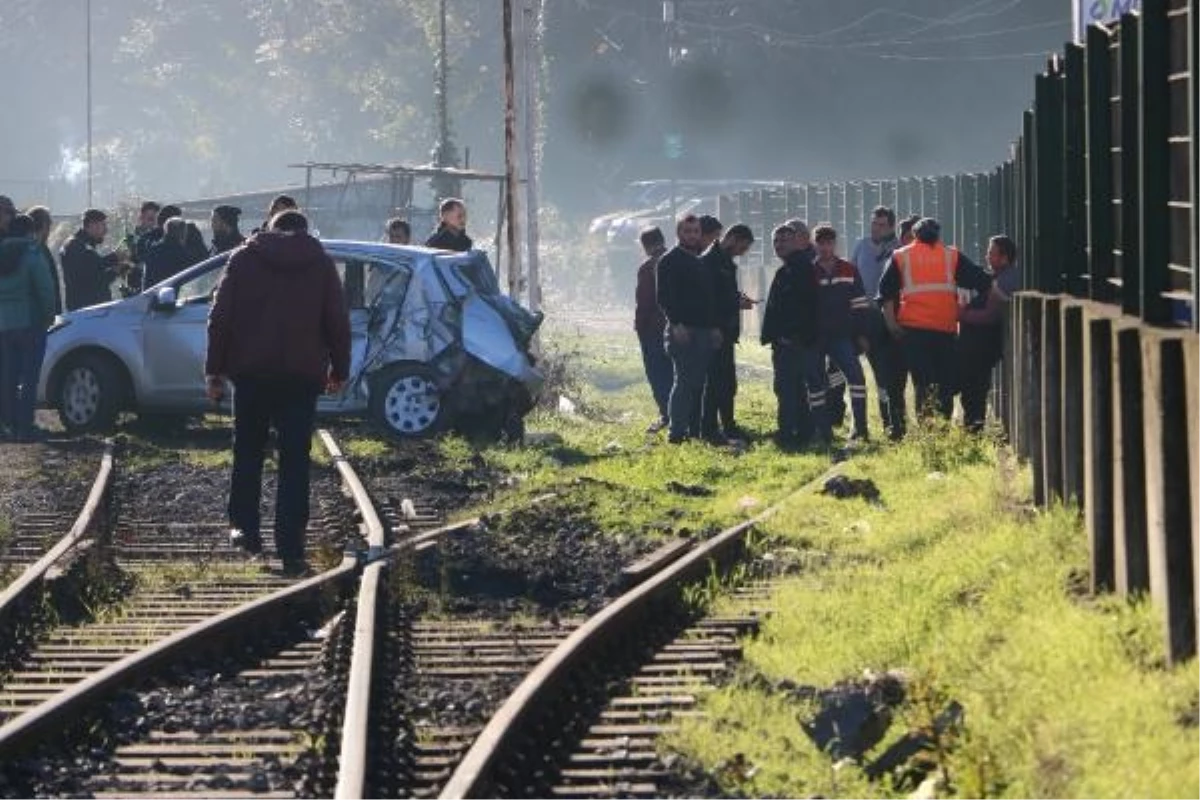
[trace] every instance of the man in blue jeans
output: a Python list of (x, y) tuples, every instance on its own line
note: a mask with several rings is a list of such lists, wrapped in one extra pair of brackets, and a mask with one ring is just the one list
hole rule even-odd
[(697, 255), (701, 242), (701, 229), (697, 215), (687, 214), (676, 223), (678, 244), (660, 258), (657, 268), (656, 301), (667, 318), (666, 349), (673, 363), (674, 379), (669, 401), (669, 439), (674, 444), (699, 435), (693, 410), (701, 401), (710, 359), (721, 342), (720, 321), (715, 301), (716, 279), (714, 272)]
[[(819, 346), (824, 356), (834, 363), (845, 377), (848, 386), (854, 423), (851, 440), (864, 441), (868, 439), (868, 431), (865, 378), (858, 353), (869, 349), (866, 334), (868, 302), (858, 268), (836, 255), (836, 231), (832, 226), (823, 224), (813, 230), (817, 251), (815, 270), (818, 287), (818, 324)], [(817, 423), (819, 433), (827, 440), (832, 440), (832, 419), (826, 413)]]
[(45, 351), (46, 331), (55, 314), (55, 295), (51, 282), (51, 267), (45, 263), (34, 220), (27, 215), (17, 214), (10, 223), (7, 238), (0, 242), (0, 421), (12, 439), (19, 442), (33, 442), (41, 436), (34, 423), (37, 384)]
[(350, 327), (341, 282), (334, 265), (317, 239), (309, 235), (306, 217), (290, 209), (273, 216), (267, 231), (259, 232), (234, 253), (219, 284), (209, 318), (206, 375), (209, 399), (218, 400), (224, 395), (226, 378), (234, 383), (234, 456), (229, 503), (232, 542), (254, 555), (261, 553), (260, 518), (261, 477), (270, 427), (276, 430), (279, 450), (275, 532), (275, 544), (286, 576), (299, 577), (308, 573), (304, 537), (309, 515), (310, 448), (319, 393), (339, 393), (347, 379), (350, 365)]
[(658, 305), (656, 294), (656, 270), (659, 259), (666, 251), (664, 236), (658, 227), (650, 227), (641, 232), (639, 239), (647, 259), (638, 267), (635, 300), (635, 328), (639, 341), (645, 373), (657, 408), (659, 416), (647, 429), (647, 433), (657, 433), (668, 425), (669, 416), (668, 405), (673, 379), (673, 365), (665, 350), (664, 335), (667, 319)]

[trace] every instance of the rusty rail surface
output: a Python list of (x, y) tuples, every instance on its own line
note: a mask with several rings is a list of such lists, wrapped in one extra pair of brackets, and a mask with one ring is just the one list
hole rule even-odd
[[(179, 631), (109, 665), (0, 727), (0, 760), (10, 758), (53, 735), (88, 709), (110, 696), (115, 690), (154, 674), (164, 666), (206, 651), (215, 645), (249, 635), (280, 618), (294, 615), (298, 607), (318, 601), (329, 591), (343, 591), (357, 574), (357, 556), (349, 551), (337, 566), (323, 573), (213, 616)], [(110, 479), (112, 468), (111, 454), (106, 453), (106, 460), (84, 513), (70, 535), (38, 562), (47, 569), (74, 545), (87, 529)], [(343, 464), (339, 471), (371, 532), (381, 541), (382, 527), (357, 477)], [(36, 580), (34, 576), (21, 582), (24, 587)]]
[(40, 587), (49, 570), (83, 541), (88, 533), (93, 530), (96, 518), (104, 510), (104, 504), (110, 492), (114, 465), (113, 445), (110, 440), (106, 445), (97, 474), (83, 508), (68, 532), (47, 552), (4, 589), (0, 594), (0, 623), (4, 622), (23, 600)]
[(604, 657), (605, 652), (614, 642), (636, 636), (638, 631), (664, 603), (674, 604), (680, 601), (682, 587), (707, 578), (715, 567), (723, 569), (741, 559), (745, 553), (747, 533), (778, 512), (788, 500), (819, 485), (840, 470), (835, 466), (777, 503), (753, 517), (694, 547), (601, 610), (568, 636), (526, 677), (482, 731), (442, 789), (441, 798), (497, 797), (495, 778), (506, 759), (522, 760), (521, 743), (536, 742), (536, 737), (528, 734), (542, 714), (555, 707), (573, 672)]

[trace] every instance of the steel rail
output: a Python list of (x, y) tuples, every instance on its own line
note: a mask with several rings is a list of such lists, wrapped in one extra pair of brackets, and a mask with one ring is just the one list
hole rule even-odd
[(821, 484), (840, 470), (835, 466), (750, 519), (724, 531), (696, 547), (667, 567), (603, 608), (564, 640), (525, 678), (481, 732), (440, 793), (442, 800), (494, 796), (493, 777), (504, 756), (515, 748), (524, 728), (539, 711), (554, 706), (556, 694), (576, 667), (597, 658), (608, 644), (619, 639), (638, 624), (657, 601), (676, 596), (681, 585), (705, 578), (710, 572), (712, 561), (723, 566), (736, 561), (744, 552), (746, 534), (778, 512), (790, 499)]
[(331, 433), (326, 429), (319, 429), (317, 433), (361, 514), (368, 548), (367, 561), (373, 561), (382, 554), (385, 542), (385, 528), (376, 511), (369, 494), (356, 474)]
[(113, 446), (110, 440), (106, 445), (98, 472), (83, 508), (70, 529), (48, 552), (23, 571), (22, 575), (0, 592), (0, 620), (6, 619), (28, 594), (40, 586), (48, 571), (65, 555), (75, 548), (91, 529), (111, 486), (114, 463)]
[[(121, 687), (155, 673), (162, 666), (207, 650), (217, 643), (251, 634), (283, 615), (294, 616), (299, 605), (319, 602), (331, 590), (342, 591), (349, 585), (357, 573), (358, 561), (355, 552), (347, 552), (338, 566), (267, 596), (236, 607), (176, 633), (120, 660), (0, 727), (0, 761), (4, 761), (51, 736), (78, 718), (82, 710), (99, 702)], [(362, 519), (378, 533), (382, 526), (365, 490), (347, 463), (338, 470), (351, 493)], [(87, 507), (94, 511), (103, 493), (94, 490)], [(344, 458), (338, 450), (335, 459)]]
[(384, 564), (378, 560), (384, 552), (385, 529), (367, 492), (329, 431), (321, 428), (318, 434), (360, 511), (368, 545), (367, 564), (362, 573), (356, 607), (354, 635), (342, 729), (338, 778), (334, 796), (340, 800), (354, 800), (364, 797), (366, 789), (370, 712), (370, 697), (375, 655), (377, 602)]

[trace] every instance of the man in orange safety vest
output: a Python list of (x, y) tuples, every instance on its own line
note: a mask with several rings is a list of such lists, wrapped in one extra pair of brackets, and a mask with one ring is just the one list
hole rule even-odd
[(937, 410), (947, 420), (952, 412), (955, 387), (955, 339), (958, 328), (958, 289), (967, 289), (985, 295), (994, 291), (992, 276), (953, 247), (943, 244), (940, 239), (940, 224), (933, 218), (924, 218), (914, 226), (915, 242), (896, 250), (889, 259), (880, 280), (879, 291), (885, 322), (891, 335), (901, 342), (908, 368), (913, 379), (918, 418), (927, 417), (936, 396)]

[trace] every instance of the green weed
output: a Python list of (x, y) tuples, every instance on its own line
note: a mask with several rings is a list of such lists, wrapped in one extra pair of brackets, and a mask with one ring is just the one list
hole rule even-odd
[[(847, 473), (873, 479), (882, 491), (885, 507), (815, 495), (797, 497), (762, 527), (772, 537), (827, 556), (777, 588), (773, 614), (744, 649), (749, 670), (806, 685), (827, 686), (873, 671), (900, 670), (909, 676), (907, 700), (886, 739), (866, 758), (870, 760), (907, 731), (926, 730), (952, 700), (965, 709), (962, 725), (935, 737), (923, 757), (943, 780), (942, 793), (958, 796), (1192, 796), (1198, 792), (1195, 711), (1200, 682), (1194, 663), (1167, 669), (1156, 617), (1146, 600), (1082, 599), (1076, 577), (1087, 572), (1086, 539), (1074, 508), (1029, 511), (1029, 477), (985, 439), (963, 441), (956, 432), (927, 432), (913, 442), (850, 462)], [(670, 744), (714, 770), (736, 752), (757, 768), (750, 778), (722, 782), (726, 790), (747, 796), (894, 796), (912, 792), (912, 782), (868, 781), (856, 764), (834, 765), (799, 729), (814, 711), (754, 687), (732, 686), (708, 698), (708, 722), (689, 722)]]

